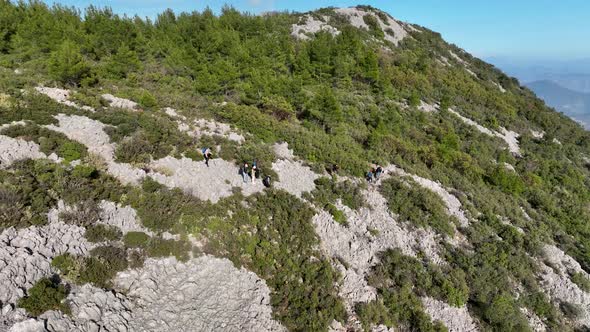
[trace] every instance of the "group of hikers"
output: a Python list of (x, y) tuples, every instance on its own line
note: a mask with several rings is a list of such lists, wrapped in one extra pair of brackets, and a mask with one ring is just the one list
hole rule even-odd
[[(259, 179), (261, 175), (260, 170), (257, 164), (257, 161), (253, 161), (251, 165), (246, 162), (243, 163), (239, 170), (239, 174), (243, 177), (243, 183), (254, 183), (255, 179)], [(384, 172), (383, 168), (378, 164), (374, 164), (372, 168), (367, 172), (365, 177), (368, 183), (374, 183), (378, 181), (381, 176)], [(212, 153), (210, 148), (202, 148), (201, 152), (202, 152), (205, 162), (206, 166), (209, 167), (209, 162), (212, 157)], [(263, 177), (262, 183), (266, 187), (271, 187), (271, 177), (267, 175)], [(338, 173), (339, 169), (338, 165), (334, 164), (331, 168), (327, 170), (329, 174), (334, 174)]]
[[(255, 179), (259, 179), (261, 175), (260, 170), (257, 165), (257, 161), (253, 161), (251, 166), (246, 162), (239, 168), (239, 173), (243, 178), (244, 184), (249, 182), (254, 183)], [(202, 148), (201, 151), (203, 155), (205, 162), (206, 166), (209, 167), (209, 162), (212, 157), (212, 153), (210, 148)], [(271, 178), (270, 174), (263, 177), (262, 182), (265, 187), (271, 187)]]
[[(254, 183), (255, 179), (260, 179), (260, 169), (258, 168), (257, 161), (253, 161), (251, 167), (246, 161), (240, 168), (239, 173), (242, 175), (244, 183), (250, 182)], [(263, 185), (268, 188), (271, 186), (271, 175), (265, 175), (262, 180)]]
[(377, 182), (383, 173), (384, 172), (382, 167), (379, 165), (377, 164), (369, 170), (366, 174), (366, 181), (370, 183)]

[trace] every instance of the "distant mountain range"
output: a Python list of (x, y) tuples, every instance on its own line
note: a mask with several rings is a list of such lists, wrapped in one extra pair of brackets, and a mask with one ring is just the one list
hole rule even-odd
[(582, 123), (587, 129), (590, 129), (590, 93), (585, 93), (569, 89), (551, 80), (543, 80), (527, 83), (525, 85), (541, 98), (549, 105), (559, 111)]
[(509, 75), (517, 78), (521, 83), (529, 88), (534, 92), (550, 106), (583, 124), (586, 128), (590, 130), (590, 59), (584, 59), (568, 61), (520, 59), (501, 57), (485, 59), (504, 71)]

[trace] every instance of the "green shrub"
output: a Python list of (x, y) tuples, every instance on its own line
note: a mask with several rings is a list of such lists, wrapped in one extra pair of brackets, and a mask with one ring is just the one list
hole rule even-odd
[(189, 254), (191, 247), (190, 242), (183, 240), (178, 241), (171, 239), (168, 240), (160, 238), (152, 238), (149, 242), (147, 249), (146, 247), (147, 252), (150, 257), (163, 257), (174, 256), (180, 261), (187, 261), (189, 258)]
[(111, 281), (117, 272), (125, 270), (128, 266), (127, 255), (126, 251), (122, 248), (110, 246), (105, 246), (101, 247), (97, 247), (91, 250), (91, 256), (80, 258), (82, 262), (82, 267), (77, 282), (81, 284), (86, 283), (91, 283), (98, 287), (109, 288), (111, 285)]
[(36, 317), (49, 310), (60, 310), (65, 313), (69, 313), (69, 307), (63, 302), (67, 296), (68, 292), (65, 286), (59, 283), (59, 281), (53, 280), (46, 278), (41, 278), (28, 291), (28, 296), (20, 299), (17, 304), (19, 307), (23, 308), (32, 316)]
[(362, 190), (363, 186), (355, 184), (349, 180), (342, 181), (338, 182), (333, 179), (325, 177), (320, 177), (314, 181), (316, 188), (311, 193), (311, 199), (319, 205), (324, 206), (335, 203), (336, 199), (341, 199), (343, 204), (354, 210), (358, 209), (366, 205), (366, 203), (362, 194)]
[(140, 96), (139, 100), (139, 104), (144, 108), (148, 108), (149, 109), (153, 108), (157, 105), (157, 101), (155, 97), (148, 91), (143, 91)]
[(142, 182), (142, 190), (148, 193), (154, 193), (159, 190), (165, 188), (165, 186), (156, 181), (149, 177), (146, 177)]
[(578, 285), (582, 290), (586, 292), (590, 292), (590, 278), (586, 277), (584, 273), (580, 272), (576, 272), (571, 275), (571, 281)]
[(413, 225), (421, 227), (431, 226), (437, 232), (442, 234), (451, 235), (454, 233), (454, 217), (450, 217), (442, 200), (433, 192), (422, 187), (410, 178), (405, 178), (401, 180), (397, 178), (390, 178), (383, 181), (379, 190), (387, 200), (388, 206), (392, 213), (398, 214), (400, 221), (407, 222)]
[(347, 226), (348, 224), (346, 216), (342, 211), (337, 208), (332, 204), (327, 204), (325, 208), (333, 217), (335, 221), (342, 225)]
[(126, 247), (131, 248), (144, 248), (148, 245), (150, 240), (150, 236), (143, 232), (128, 232), (123, 238), (124, 243)]
[(62, 276), (63, 276), (69, 280), (74, 281), (78, 280), (81, 267), (81, 263), (78, 258), (70, 254), (66, 253), (55, 257), (52, 260), (51, 265), (59, 270)]
[(85, 234), (85, 238), (89, 241), (94, 243), (108, 241), (116, 241), (121, 239), (122, 233), (118, 227), (100, 224), (95, 224), (97, 225), (92, 225), (87, 227)]
[(100, 219), (100, 209), (97, 203), (91, 200), (87, 200), (82, 202), (71, 210), (62, 211), (59, 216), (60, 220), (66, 223), (84, 227), (90, 227)]

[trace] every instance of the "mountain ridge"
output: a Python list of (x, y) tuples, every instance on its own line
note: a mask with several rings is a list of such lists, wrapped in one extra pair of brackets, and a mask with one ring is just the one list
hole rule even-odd
[[(176, 14), (166, 10), (152, 22), (117, 16), (107, 9), (88, 8), (84, 14), (61, 6), (0, 1), (3, 37), (0, 41), (0, 250), (2, 280), (0, 330), (60, 331), (69, 329), (158, 330), (174, 325), (176, 329), (299, 331), (375, 331), (572, 330), (590, 327), (590, 240), (587, 227), (590, 216), (590, 134), (572, 120), (552, 110), (516, 80), (444, 40), (429, 29), (395, 21), (390, 15), (368, 6), (255, 16), (227, 7), (218, 15), (210, 11)], [(270, 189), (261, 179), (270, 179)]]

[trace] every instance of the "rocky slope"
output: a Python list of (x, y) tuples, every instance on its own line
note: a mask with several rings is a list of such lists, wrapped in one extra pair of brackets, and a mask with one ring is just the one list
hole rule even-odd
[[(13, 48), (0, 46), (0, 106), (0, 331), (249, 331), (324, 330), (341, 331), (446, 330), (453, 331), (506, 330), (569, 330), (590, 328), (590, 265), (586, 248), (590, 136), (543, 105), (515, 82), (424, 28), (397, 20), (372, 6), (346, 8), (330, 8), (302, 14), (273, 13), (255, 18), (226, 10), (220, 19), (207, 13), (190, 16), (199, 23), (192, 33), (168, 33), (194, 26), (183, 17), (161, 16), (153, 27), (143, 26), (140, 39), (102, 56), (96, 32), (88, 27), (79, 33), (95, 43), (79, 50), (68, 43), (28, 63), (31, 54), (22, 55), (27, 28), (15, 33)], [(68, 60), (92, 63), (73, 78), (34, 72), (44, 61), (52, 74), (61, 58), (81, 54)], [(67, 286), (64, 298), (44, 298), (40, 315), (24, 300), (38, 297), (36, 286), (48, 277), (54, 287)], [(270, 189), (259, 179), (245, 182), (239, 172), (241, 163), (257, 161), (263, 175), (273, 176)], [(209, 37), (179, 49), (157, 43), (172, 40), (179, 45), (191, 34)], [(379, 179), (368, 182), (362, 176), (380, 162), (384, 169)], [(200, 151), (210, 147), (213, 157), (206, 166)], [(218, 34), (204, 34), (200, 29), (215, 29)], [(0, 1), (0, 11), (12, 8)], [(130, 68), (117, 73), (118, 64)]]

